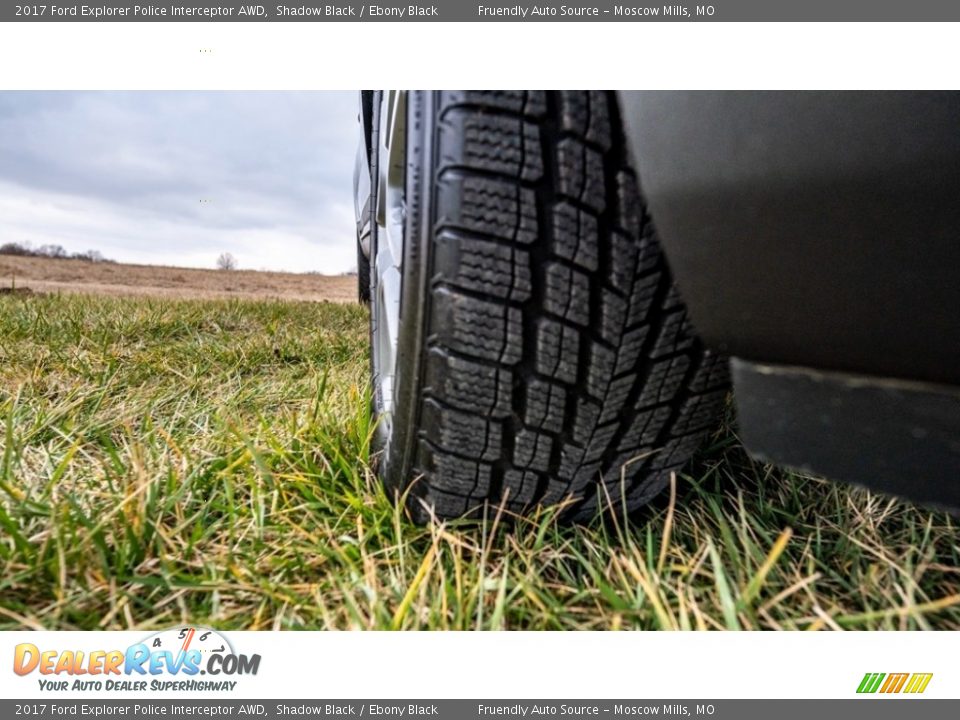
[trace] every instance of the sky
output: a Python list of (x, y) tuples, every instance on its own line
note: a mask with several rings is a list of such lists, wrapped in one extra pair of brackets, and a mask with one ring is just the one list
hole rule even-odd
[(92, 250), (119, 262), (213, 268), (222, 252), (234, 254), (239, 268), (337, 274), (357, 267), (351, 176), (358, 142), (356, 93), (218, 92), (0, 92), (0, 243), (60, 244), (69, 252)]

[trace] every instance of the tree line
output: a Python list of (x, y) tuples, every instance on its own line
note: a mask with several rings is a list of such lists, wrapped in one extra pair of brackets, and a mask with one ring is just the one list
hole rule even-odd
[(59, 244), (46, 244), (34, 247), (24, 243), (10, 242), (0, 245), (0, 255), (6, 255), (26, 257), (40, 257), (58, 259), (68, 259), (99, 263), (111, 263), (116, 261), (106, 258), (98, 250), (90, 250), (70, 253)]

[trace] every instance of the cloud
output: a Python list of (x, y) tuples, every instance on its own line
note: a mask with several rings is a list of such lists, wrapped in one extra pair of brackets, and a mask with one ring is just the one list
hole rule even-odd
[(338, 273), (355, 266), (352, 176), (356, 143), (357, 98), (354, 93), (112, 92), (0, 92), (0, 242), (58, 243), (71, 251), (94, 249), (118, 261), (213, 268), (218, 253), (231, 251), (243, 268)]

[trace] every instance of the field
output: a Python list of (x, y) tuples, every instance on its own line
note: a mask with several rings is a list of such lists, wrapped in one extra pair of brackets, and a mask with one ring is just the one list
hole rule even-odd
[(529, 520), (509, 519), (492, 509), (484, 523), (412, 525), (381, 490), (367, 465), (371, 430), (366, 382), (366, 311), (357, 305), (264, 299), (133, 297), (33, 293), (0, 296), (0, 628), (162, 628), (189, 621), (225, 629), (338, 628), (470, 629), (765, 628), (806, 629), (960, 629), (960, 542), (955, 519), (891, 499), (754, 464), (743, 455), (728, 424), (656, 505), (631, 520), (616, 516), (576, 528), (558, 526), (549, 508)]
[(325, 300), (333, 302), (355, 302), (357, 296), (356, 277), (237, 270), (228, 271), (112, 263), (94, 263), (75, 260), (0, 255), (0, 288), (27, 287), (34, 291), (49, 293), (92, 293), (122, 296), (150, 296), (172, 298), (276, 298), (290, 300)]

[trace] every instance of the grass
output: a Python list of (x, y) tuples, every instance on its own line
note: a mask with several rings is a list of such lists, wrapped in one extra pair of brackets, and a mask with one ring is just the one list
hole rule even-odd
[(530, 519), (507, 522), (493, 510), (484, 523), (412, 525), (385, 496), (366, 464), (372, 424), (367, 411), (365, 311), (354, 306), (256, 301), (184, 301), (36, 295), (0, 297), (0, 628), (161, 628), (190, 621), (225, 629), (336, 628), (472, 629), (759, 628), (810, 629), (960, 629), (960, 545), (956, 519), (885, 497), (751, 463), (727, 425), (657, 504), (629, 522), (619, 517), (581, 527), (560, 527), (549, 508)]

